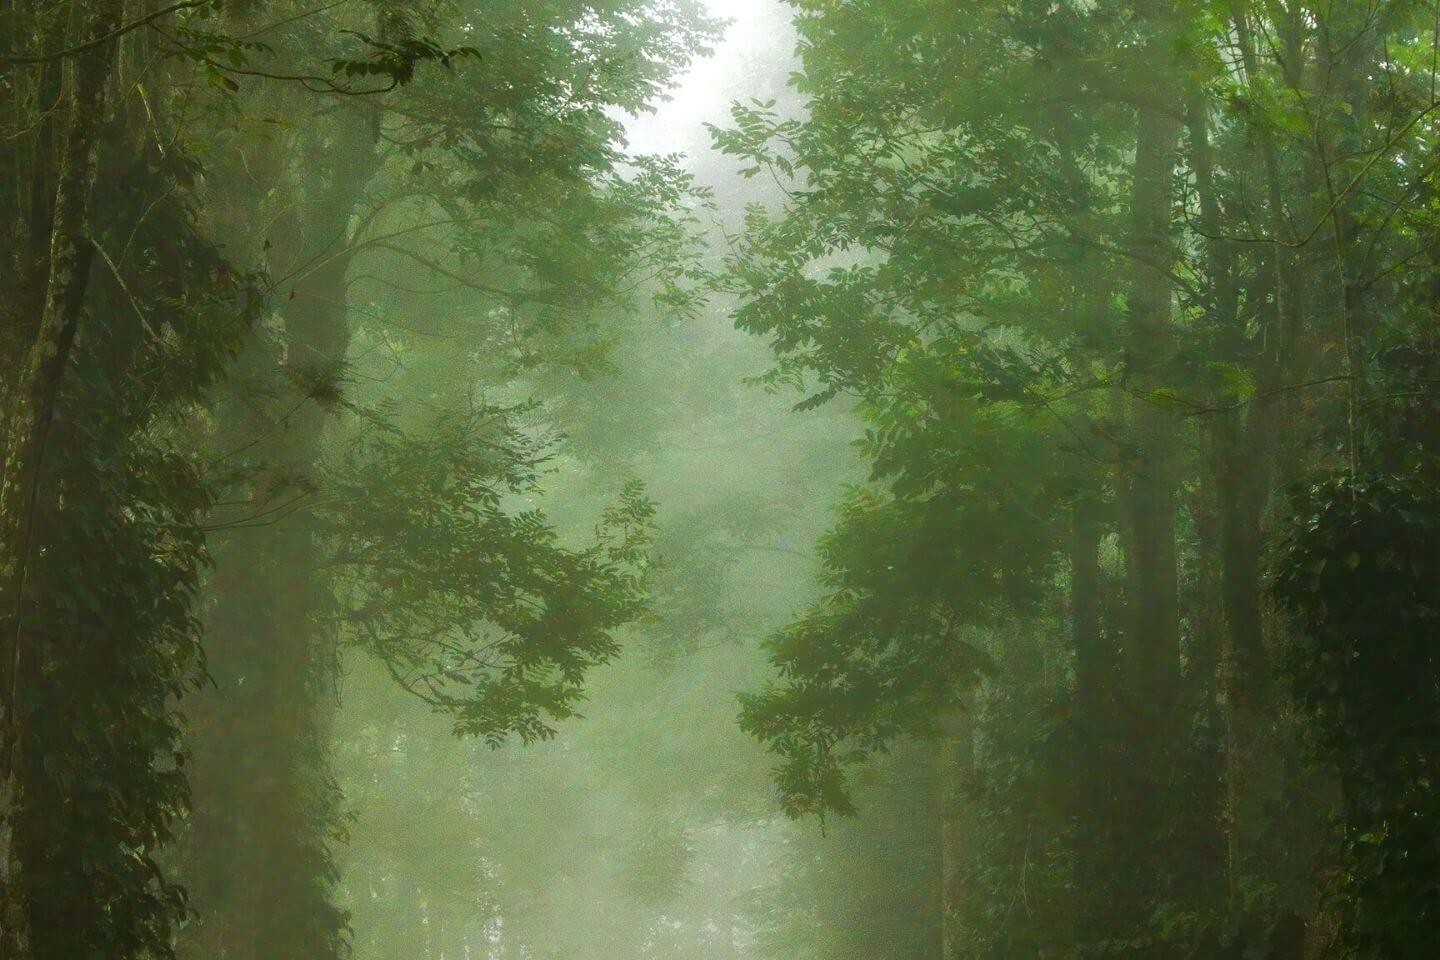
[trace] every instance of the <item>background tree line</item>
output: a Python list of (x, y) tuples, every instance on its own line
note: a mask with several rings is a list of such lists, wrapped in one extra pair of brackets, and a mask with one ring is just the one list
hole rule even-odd
[(779, 681), (746, 699), (742, 722), (781, 757), (780, 794), (792, 813), (848, 812), (854, 769), (908, 736), (939, 738), (945, 794), (934, 816), (944, 861), (943, 956), (1418, 957), (1437, 951), (1433, 625), (1426, 578), (1431, 547), (1436, 8), (1419, 3), (795, 3), (806, 116), (780, 116), (765, 102), (737, 106), (715, 143), (759, 174), (788, 184), (784, 207), (753, 208), (726, 271), (741, 327), (769, 338), (778, 358), (770, 380), (806, 389), (805, 408), (847, 395), (861, 404), (872, 471), (820, 548), (830, 593), (770, 642)]

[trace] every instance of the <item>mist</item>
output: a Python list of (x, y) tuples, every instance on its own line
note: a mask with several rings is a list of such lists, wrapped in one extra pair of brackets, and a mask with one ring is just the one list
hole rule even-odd
[(1440, 954), (1440, 457), (1440, 205), (1440, 21), (1425, 3), (1231, 0), (422, 0), (27, 0), (0, 8), (0, 628), (0, 960), (1431, 960)]

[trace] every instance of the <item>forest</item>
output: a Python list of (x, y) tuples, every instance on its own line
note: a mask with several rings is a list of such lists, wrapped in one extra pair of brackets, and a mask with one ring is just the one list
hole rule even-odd
[(1440, 957), (1440, 0), (2, 0), (0, 31), (0, 960), (1433, 960)]

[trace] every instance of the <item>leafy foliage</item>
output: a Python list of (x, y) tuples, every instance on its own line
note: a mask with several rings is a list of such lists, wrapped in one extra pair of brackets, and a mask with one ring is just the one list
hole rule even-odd
[(326, 489), (344, 508), (327, 516), (335, 546), (328, 552), (342, 603), (339, 615), (353, 641), (380, 658), (404, 688), (453, 717), (456, 733), (478, 736), (496, 747), (512, 733), (527, 742), (553, 737), (553, 722), (573, 717), (587, 672), (619, 652), (612, 631), (640, 617), (645, 609), (646, 550), (654, 508), (637, 485), (628, 487), (597, 528), (595, 545), (580, 551), (566, 550), (542, 513), (532, 509), (506, 512), (507, 502), (535, 495), (545, 451), (513, 426), (515, 411), (478, 404), (458, 415), (438, 413), (423, 434), (404, 433), (390, 423), (364, 436)]
[(48, 495), (37, 507), (47, 539), (31, 573), (17, 686), (17, 721), (27, 734), (19, 749), (20, 787), (13, 811), (16, 851), (36, 956), (171, 956), (175, 928), (189, 914), (184, 891), (161, 869), (158, 853), (188, 809), (187, 755), (178, 704), (204, 682), (204, 658), (195, 602), (209, 557), (203, 524), (215, 494), (195, 456), (174, 441), (180, 425), (207, 396), (238, 348), (259, 303), (254, 278), (236, 273), (197, 229), (191, 161), (117, 137), (107, 145), (105, 163), (125, 170), (125, 189), (106, 193), (97, 247), (121, 251), (92, 282), (90, 319), (105, 316), (80, 337), (52, 431), (44, 478)]
[[(967, 837), (985, 848), (945, 928), (985, 956), (1054, 949), (1064, 955), (1300, 957), (1298, 930), (1356, 923), (1354, 913), (1317, 914), (1310, 894), (1329, 846), (1296, 810), (1329, 800), (1314, 786), (1360, 760), (1308, 769), (1300, 744), (1315, 703), (1297, 686), (1299, 717), (1271, 684), (1272, 659), (1306, 658), (1311, 641), (1291, 638), (1259, 603), (1261, 554), (1285, 522), (1267, 506), (1286, 482), (1386, 448), (1384, 475), (1416, 491), (1429, 470), (1383, 437), (1398, 432), (1429, 449), (1427, 403), (1413, 371), (1366, 386), (1364, 362), (1428, 342), (1409, 317), (1432, 309), (1432, 294), (1378, 282), (1413, 265), (1429, 229), (1406, 208), (1423, 195), (1430, 134), (1409, 138), (1433, 105), (1432, 23), (1408, 7), (1373, 20), (1354, 10), (1131, 2), (796, 4), (803, 114), (764, 101), (737, 103), (713, 142), (751, 177), (775, 181), (784, 200), (749, 207), (720, 284), (738, 296), (736, 325), (767, 339), (777, 360), (761, 384), (800, 391), (800, 411), (854, 396), (870, 424), (861, 447), (874, 473), (822, 546), (829, 595), (769, 643), (779, 681), (742, 701), (742, 723), (781, 757), (776, 783), (791, 813), (848, 811), (855, 770), (906, 735), (927, 735), (962, 702), (981, 703), (971, 784), (999, 785), (960, 806), (985, 824)], [(1023, 835), (1051, 867), (1029, 875), (1044, 907), (1034, 928), (1008, 910), (1011, 839)], [(1335, 533), (1300, 550), (1305, 561), (1345, 565)], [(1056, 776), (1078, 761), (1075, 805), (1055, 808)], [(1359, 405), (1388, 409), (1394, 421), (1371, 427)], [(1042, 639), (1069, 629), (1069, 647), (1056, 651)], [(1414, 930), (1429, 922), (1417, 901)]]
[(1338, 769), (1345, 797), (1341, 854), (1330, 893), (1339, 918), (1343, 956), (1417, 958), (1434, 953), (1437, 909), (1435, 879), (1440, 869), (1432, 839), (1440, 810), (1435, 799), (1437, 716), (1436, 612), (1429, 589), (1435, 575), (1437, 506), (1430, 485), (1395, 476), (1352, 476), (1347, 473), (1303, 487), (1296, 495), (1287, 537), (1276, 558), (1275, 596), (1293, 616), (1302, 636), (1288, 653), (1288, 668), (1297, 699), (1314, 719), (1321, 751)]

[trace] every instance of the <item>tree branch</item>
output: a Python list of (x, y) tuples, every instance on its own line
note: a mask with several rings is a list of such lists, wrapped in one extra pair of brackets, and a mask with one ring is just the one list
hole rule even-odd
[(61, 51), (31, 56), (0, 57), (0, 66), (23, 65), (34, 65), (75, 56), (108, 43), (122, 36), (175, 12), (209, 5), (213, 0), (182, 0), (149, 15), (121, 26), (115, 30), (86, 42)]

